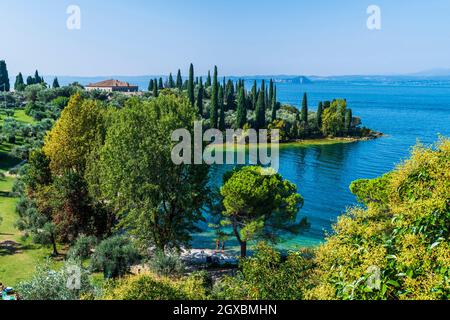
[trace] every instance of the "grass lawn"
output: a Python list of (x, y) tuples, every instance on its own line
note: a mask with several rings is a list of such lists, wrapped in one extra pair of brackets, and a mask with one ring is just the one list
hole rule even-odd
[[(31, 124), (35, 122), (35, 120), (31, 117), (25, 114), (25, 110), (23, 109), (17, 109), (15, 112), (14, 117), (13, 117), (16, 121), (28, 124)], [(0, 125), (2, 124), (5, 117), (7, 117), (3, 114), (0, 114)]]
[(31, 124), (35, 122), (35, 120), (31, 117), (25, 114), (25, 110), (21, 109), (16, 111), (14, 117), (17, 121), (28, 124)]
[(22, 280), (29, 278), (34, 271), (36, 266), (47, 258), (51, 252), (50, 248), (31, 243), (31, 241), (22, 239), (22, 236), (15, 226), (17, 215), (15, 208), (18, 198), (8, 197), (5, 193), (10, 191), (13, 184), (14, 178), (8, 176), (5, 180), (0, 181), (0, 216), (4, 219), (0, 224), (0, 282), (8, 286), (14, 286)]
[[(34, 244), (29, 240), (22, 239), (22, 234), (15, 226), (18, 217), (15, 209), (18, 199), (10, 197), (9, 193), (12, 189), (15, 178), (7, 175), (5, 179), (0, 179), (0, 216), (3, 220), (0, 223), (0, 282), (7, 286), (15, 286), (21, 281), (29, 278), (34, 272), (36, 265), (43, 262), (51, 254), (51, 249), (44, 246)], [(0, 147), (0, 172), (6, 173), (10, 169), (20, 163), (20, 160), (9, 156), (9, 151), (15, 146), (11, 144), (2, 144)], [(23, 110), (17, 110), (15, 116), (15, 120), (25, 123), (32, 123), (34, 120), (26, 115)], [(0, 124), (2, 123), (3, 117), (0, 117)]]

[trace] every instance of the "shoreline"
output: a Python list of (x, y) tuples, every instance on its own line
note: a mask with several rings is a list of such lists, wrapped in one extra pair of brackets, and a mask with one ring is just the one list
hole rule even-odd
[[(353, 143), (358, 142), (375, 140), (381, 138), (385, 136), (385, 134), (378, 132), (372, 132), (369, 136), (363, 137), (330, 137), (310, 138), (279, 142), (279, 147), (305, 147), (317, 145), (329, 145), (347, 143)], [(253, 144), (240, 144), (234, 143), (233, 147), (234, 151), (238, 150), (243, 147), (247, 148), (262, 147), (271, 147), (271, 142), (267, 143), (262, 143), (257, 145)], [(222, 148), (224, 152), (229, 152), (228, 145), (223, 143), (212, 143), (205, 148), (209, 149)]]

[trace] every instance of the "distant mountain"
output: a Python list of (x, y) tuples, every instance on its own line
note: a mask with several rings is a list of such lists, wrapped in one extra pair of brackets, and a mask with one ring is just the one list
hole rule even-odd
[(419, 72), (415, 73), (409, 74), (409, 76), (418, 77), (450, 77), (450, 69), (442, 68), (435, 68), (437, 69), (432, 69)]

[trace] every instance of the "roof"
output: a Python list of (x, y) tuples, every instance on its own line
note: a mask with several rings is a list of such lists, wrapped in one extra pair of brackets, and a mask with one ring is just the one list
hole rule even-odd
[(136, 87), (138, 86), (131, 85), (127, 82), (123, 82), (118, 80), (110, 79), (112, 80), (107, 80), (96, 83), (90, 84), (86, 86), (88, 87)]

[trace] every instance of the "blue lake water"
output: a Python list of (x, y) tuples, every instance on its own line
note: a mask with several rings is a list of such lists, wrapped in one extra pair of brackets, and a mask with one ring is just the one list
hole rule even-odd
[[(332, 231), (331, 226), (346, 209), (356, 203), (355, 197), (349, 192), (349, 186), (352, 181), (363, 178), (375, 178), (391, 170), (404, 159), (408, 158), (411, 149), (419, 139), (423, 144), (431, 144), (437, 141), (439, 134), (450, 136), (450, 82), (425, 81), (383, 82), (334, 82), (320, 81), (310, 85), (288, 84), (278, 84), (278, 100), (300, 107), (303, 92), (308, 92), (309, 107), (315, 111), (319, 101), (345, 97), (354, 115), (361, 117), (365, 126), (384, 133), (385, 137), (372, 141), (343, 144), (280, 148), (280, 173), (287, 179), (296, 184), (300, 193), (305, 198), (305, 204), (299, 214), (308, 218), (311, 225), (310, 229), (302, 234), (287, 240), (279, 246), (288, 250), (300, 246), (314, 246), (323, 242), (325, 234)], [(193, 245), (198, 248), (214, 248), (213, 236), (209, 231), (196, 236)], [(215, 168), (212, 177), (219, 184), (224, 168)], [(235, 246), (236, 242), (232, 241), (228, 245)]]
[[(363, 178), (375, 178), (391, 170), (404, 159), (408, 157), (412, 146), (419, 140), (425, 144), (431, 144), (437, 141), (439, 134), (450, 136), (450, 80), (403, 80), (399, 79), (370, 81), (362, 79), (357, 81), (317, 81), (312, 84), (305, 85), (285, 83), (278, 83), (278, 100), (299, 107), (304, 92), (308, 93), (309, 107), (315, 111), (319, 101), (345, 98), (354, 115), (361, 117), (365, 126), (384, 133), (385, 137), (373, 141), (319, 146), (281, 148), (280, 153), (280, 173), (287, 179), (296, 184), (300, 193), (305, 198), (305, 204), (298, 216), (309, 218), (311, 225), (310, 230), (281, 244), (282, 248), (294, 248), (298, 246), (314, 246), (322, 242), (326, 233), (332, 231), (331, 227), (346, 208), (355, 204), (355, 197), (349, 192), (349, 186), (352, 181)], [(215, 248), (214, 235), (209, 231), (194, 236), (193, 248)], [(139, 85), (141, 89), (146, 88), (150, 77), (128, 78), (119, 79)], [(99, 77), (90, 79), (76, 78), (59, 79), (61, 83), (77, 81), (83, 84), (103, 80)], [(211, 178), (219, 186), (225, 168), (214, 168)], [(235, 246), (236, 242), (231, 239), (227, 246)], [(246, 86), (251, 87), (251, 81)]]

